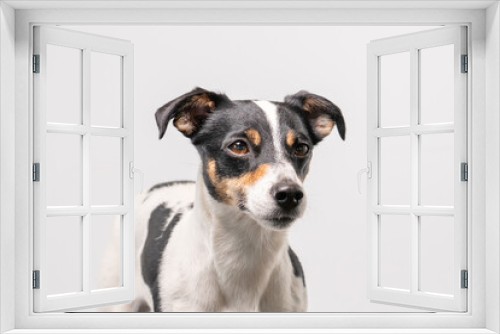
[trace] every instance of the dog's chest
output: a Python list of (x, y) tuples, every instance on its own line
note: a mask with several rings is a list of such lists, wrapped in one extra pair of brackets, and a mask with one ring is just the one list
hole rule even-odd
[(225, 297), (228, 307), (232, 309), (259, 311), (260, 303), (274, 269), (283, 258), (284, 238), (273, 236), (240, 222), (235, 223), (239, 225), (229, 227), (231, 233), (223, 226), (213, 229), (211, 235), (211, 247), (213, 251), (213, 262), (217, 275), (220, 288)]
[[(250, 231), (240, 230), (234, 227), (229, 231), (222, 227), (217, 225), (204, 229), (200, 227), (200, 223), (203, 219), (194, 215), (190, 215), (184, 220), (179, 221), (174, 230), (171, 239), (163, 257), (160, 281), (162, 310), (167, 311), (191, 311), (196, 310), (212, 312), (230, 311), (234, 312), (243, 311), (260, 311), (260, 305), (279, 255), (282, 260), (282, 246), (270, 244), (268, 240), (254, 234)], [(267, 241), (266, 248), (259, 244)]]

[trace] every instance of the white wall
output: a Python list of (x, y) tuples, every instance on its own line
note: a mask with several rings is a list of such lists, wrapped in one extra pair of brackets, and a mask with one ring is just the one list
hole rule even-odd
[(194, 179), (197, 173), (198, 159), (195, 149), (174, 127), (170, 127), (162, 141), (158, 141), (154, 112), (161, 105), (197, 86), (224, 92), (232, 99), (259, 99), (282, 100), (284, 96), (302, 89), (327, 97), (343, 110), (347, 126), (347, 138), (343, 143), (335, 131), (315, 149), (310, 173), (306, 182), (309, 204), (306, 214), (290, 231), (290, 242), (304, 266), (309, 296), (309, 312), (384, 312), (413, 311), (409, 309), (370, 303), (366, 297), (367, 259), (366, 193), (358, 194), (356, 176), (358, 170), (366, 166), (366, 46), (370, 40), (422, 30), (429, 27), (333, 27), (263, 26), (233, 27), (202, 26), (128, 27), (64, 27), (129, 40), (135, 44), (135, 166), (145, 171), (145, 185), (149, 186), (157, 182), (180, 179)]
[[(0, 218), (0, 226), (0, 261), (3, 268), (14, 268), (14, 240), (10, 237), (14, 231), (14, 226), (4, 222), (11, 222), (15, 220), (14, 211), (14, 198), (15, 186), (14, 182), (15, 158), (14, 148), (12, 144), (14, 140), (15, 109), (14, 102), (15, 91), (14, 78), (15, 60), (14, 56), (15, 46), (15, 13), (13, 9), (4, 3), (0, 3), (0, 38), (2, 47), (0, 51), (0, 132), (1, 139), (0, 144)], [(13, 287), (15, 283), (14, 270), (2, 273), (0, 277), (0, 289), (2, 296), (0, 303), (0, 333), (14, 328), (14, 291)]]

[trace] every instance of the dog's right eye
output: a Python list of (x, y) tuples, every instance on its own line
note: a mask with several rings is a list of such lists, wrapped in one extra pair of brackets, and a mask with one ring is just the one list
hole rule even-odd
[(238, 155), (243, 155), (247, 153), (248, 153), (249, 150), (247, 144), (244, 142), (240, 140), (231, 144), (228, 148), (234, 153)]

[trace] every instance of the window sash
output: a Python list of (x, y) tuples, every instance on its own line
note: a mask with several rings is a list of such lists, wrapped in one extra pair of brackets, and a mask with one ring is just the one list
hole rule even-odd
[[(40, 73), (34, 74), (34, 161), (41, 163), (40, 182), (34, 183), (34, 261), (33, 270), (40, 270), (40, 289), (33, 289), (35, 312), (58, 311), (66, 311), (126, 302), (133, 300), (134, 290), (134, 234), (133, 181), (129, 175), (129, 165), (133, 160), (133, 47), (130, 42), (57, 28), (40, 26), (34, 28), (34, 54), (40, 54)], [(73, 48), (82, 51), (81, 105), (82, 121), (81, 125), (47, 123), (45, 99), (46, 89), (46, 48), (49, 44)], [(78, 292), (54, 295), (49, 295), (45, 278), (48, 272), (47, 266), (46, 237), (46, 217), (69, 217), (72, 216), (81, 217), (81, 268), (82, 291)], [(76, 206), (51, 207), (46, 205), (46, 137), (47, 133), (72, 134), (81, 136), (81, 168), (82, 174), (81, 185), (82, 205)], [(121, 124), (119, 128), (108, 128), (91, 125), (90, 90), (91, 84), (90, 80), (91, 52), (100, 52), (119, 56), (121, 64)], [(91, 274), (90, 256), (91, 252), (91, 215), (120, 215), (121, 237), (121, 286), (109, 289), (92, 290), (90, 282)], [(90, 143), (93, 136), (108, 137), (116, 137), (120, 139), (120, 205), (96, 206), (91, 204), (91, 150)]]
[[(374, 41), (368, 45), (368, 159), (372, 166), (372, 178), (368, 180), (367, 217), (369, 241), (369, 260), (368, 297), (373, 301), (434, 310), (458, 311), (463, 312), (467, 310), (467, 289), (461, 289), (460, 278), (460, 270), (467, 270), (467, 182), (460, 182), (460, 164), (467, 161), (467, 93), (467, 75), (460, 73), (460, 54), (467, 54), (465, 27), (447, 27)], [(420, 102), (420, 66), (419, 55), (420, 49), (454, 44), (454, 124), (435, 124), (423, 125), (419, 124)], [(450, 216), (454, 217), (454, 232), (453, 239), (454, 247), (453, 292), (452, 296), (429, 293), (419, 291), (420, 274), (420, 217), (425, 215)], [(420, 134), (454, 133), (454, 207), (439, 206), (435, 207), (424, 206), (419, 203), (420, 181)], [(381, 214), (400, 215), (404, 214), (410, 216), (410, 287), (407, 291), (380, 286), (380, 223)], [(410, 126), (382, 128), (380, 124), (380, 57), (401, 52), (410, 52)], [(380, 139), (392, 136), (408, 136), (410, 141), (410, 202), (408, 206), (380, 205)]]

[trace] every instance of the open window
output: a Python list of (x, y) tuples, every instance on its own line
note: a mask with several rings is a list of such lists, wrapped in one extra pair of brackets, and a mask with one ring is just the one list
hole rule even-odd
[(467, 281), (466, 241), (467, 179), (467, 132), (466, 121), (467, 99), (467, 52), (465, 27), (449, 27), (374, 41), (368, 45), (368, 160), (372, 177), (368, 179), (369, 268), (368, 293), (370, 300), (433, 310), (466, 311)]
[[(63, 311), (131, 301), (134, 295), (134, 239), (133, 180), (129, 172), (129, 167), (133, 161), (133, 45), (127, 41), (49, 27), (35, 27), (33, 67), (34, 77), (34, 208), (34, 312), (51, 311)], [(101, 254), (95, 248), (105, 228), (116, 235), (112, 247), (116, 248), (115, 266), (111, 269), (116, 281), (106, 286), (99, 285), (93, 272), (93, 261), (100, 261)]]

